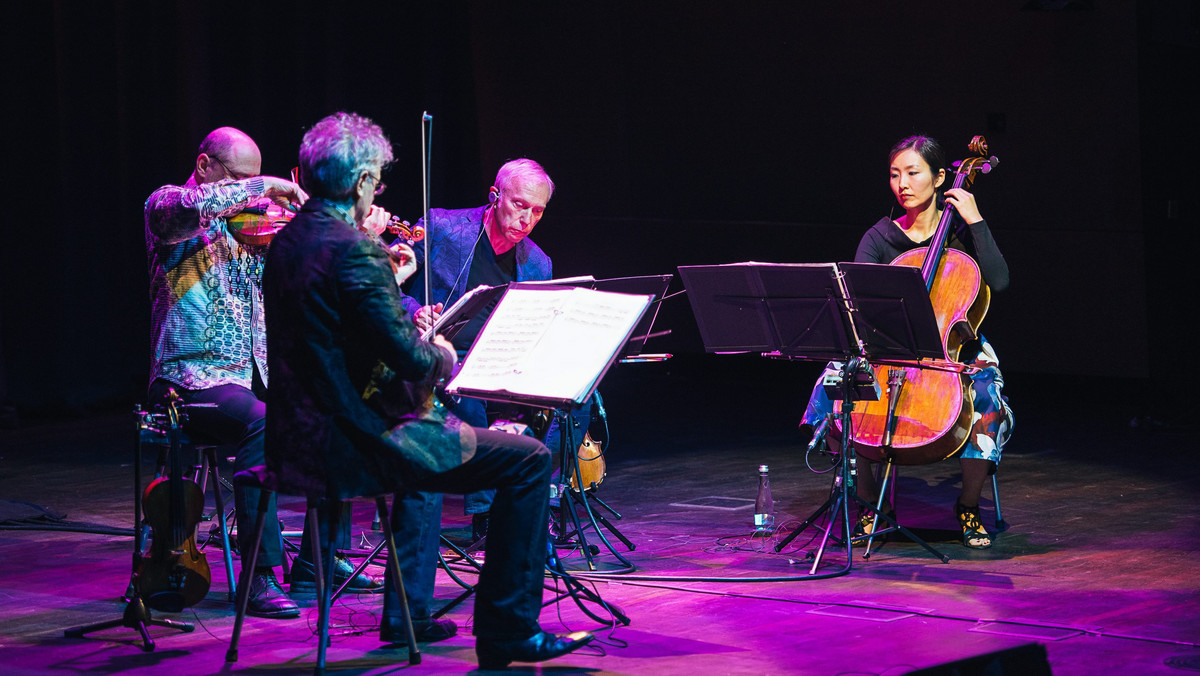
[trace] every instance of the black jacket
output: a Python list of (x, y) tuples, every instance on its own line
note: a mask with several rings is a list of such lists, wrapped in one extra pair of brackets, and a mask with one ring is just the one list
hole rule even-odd
[(448, 470), (470, 458), (475, 450), (472, 429), (449, 415), (430, 393), (432, 386), (449, 375), (454, 363), (444, 350), (422, 340), (405, 310), (384, 250), (348, 223), (330, 203), (314, 198), (273, 238), (266, 260), (263, 283), (269, 367), (273, 377), (267, 393), (266, 452), (268, 470), (275, 473), (281, 492), (348, 497), (392, 492), (425, 475)]

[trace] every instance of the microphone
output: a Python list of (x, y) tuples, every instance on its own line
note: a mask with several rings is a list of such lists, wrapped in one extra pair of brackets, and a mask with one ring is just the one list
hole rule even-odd
[(602, 419), (606, 420), (606, 414), (601, 396), (599, 390), (595, 390), (594, 397), (596, 402), (598, 413)]
[(807, 452), (811, 453), (815, 451), (820, 447), (824, 445), (824, 441), (829, 432), (829, 424), (830, 420), (827, 416), (815, 430), (813, 437), (807, 447)]

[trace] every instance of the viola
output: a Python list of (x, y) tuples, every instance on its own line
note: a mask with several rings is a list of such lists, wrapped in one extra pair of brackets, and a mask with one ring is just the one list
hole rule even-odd
[(275, 235), (294, 218), (297, 212), (287, 207), (279, 205), (270, 198), (262, 197), (252, 202), (241, 212), (229, 218), (227, 222), (227, 227), (231, 235), (242, 244), (256, 246), (267, 245)]
[(585, 432), (585, 438), (575, 453), (578, 460), (578, 473), (571, 472), (569, 478), (570, 487), (578, 492), (580, 483), (584, 486), (584, 490), (592, 490), (601, 484), (606, 475), (606, 465), (601, 443), (592, 439), (589, 432)]
[[(872, 461), (890, 456), (896, 464), (927, 464), (953, 456), (965, 443), (973, 422), (974, 411), (970, 380), (963, 370), (948, 366), (956, 363), (962, 344), (976, 337), (990, 302), (990, 290), (982, 280), (977, 263), (966, 253), (946, 246), (954, 213), (953, 207), (947, 204), (929, 246), (910, 250), (897, 257), (891, 264), (919, 267), (929, 291), (944, 349), (944, 368), (933, 369), (904, 366), (874, 366), (876, 382), (888, 382), (889, 386), (877, 401), (858, 401), (853, 408), (853, 429), (856, 452)], [(977, 173), (988, 173), (999, 161), (989, 156), (986, 139), (976, 135), (968, 146), (975, 155), (955, 163), (954, 189), (969, 186)], [(835, 408), (840, 414), (842, 402), (835, 402)], [(896, 368), (902, 369), (903, 375), (891, 373)]]
[(183, 477), (180, 442), (180, 397), (172, 389), (169, 394), (168, 412), (171, 465), (167, 476), (157, 478), (147, 486), (143, 495), (144, 518), (152, 532), (152, 547), (139, 563), (135, 584), (139, 594), (151, 608), (166, 612), (178, 612), (197, 603), (205, 597), (211, 585), (211, 573), (206, 557), (196, 547), (195, 532), (204, 508), (204, 493), (197, 483)]

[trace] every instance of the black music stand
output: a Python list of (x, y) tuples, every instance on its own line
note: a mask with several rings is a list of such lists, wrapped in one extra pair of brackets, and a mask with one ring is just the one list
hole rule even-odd
[[(653, 302), (653, 295), (625, 294), (558, 285), (511, 283), (477, 337), (461, 368), (446, 386), (447, 393), (554, 410), (560, 418), (561, 474), (567, 476), (575, 475), (577, 485), (583, 487), (571, 412), (590, 399)], [(635, 567), (616, 550), (600, 528), (602, 523), (616, 534), (608, 520), (591, 508), (584, 490), (561, 490), (557, 517), (561, 534), (569, 522), (590, 569), (595, 571), (595, 562), (576, 506), (582, 506), (594, 531), (612, 554), (630, 571)], [(568, 574), (550, 544), (547, 567), (551, 574), (563, 580), (569, 594), (583, 611), (597, 621), (605, 621), (585, 607), (584, 600), (602, 605), (617, 621), (627, 625), (630, 619)], [(572, 357), (570, 365), (562, 362), (567, 355)], [(621, 535), (621, 539), (632, 549), (632, 544)]]
[[(622, 565), (605, 573), (631, 573), (636, 567), (616, 550), (598, 526), (603, 526), (624, 544), (630, 552), (637, 547), (606, 516), (590, 508), (593, 501), (618, 520), (624, 517), (596, 494), (588, 495), (579, 478), (578, 455), (573, 451), (579, 447), (575, 437), (575, 419), (565, 411), (556, 408), (554, 414), (561, 430), (568, 430), (570, 434), (559, 433), (560, 475), (562, 479), (557, 487), (560, 507), (556, 514), (557, 536), (553, 539), (558, 546), (578, 544), (585, 555), (589, 570), (596, 570), (592, 555), (599, 550), (588, 544), (579, 523), (573, 523), (563, 505), (571, 501), (583, 506), (589, 522), (583, 526), (591, 525), (607, 548)], [(567, 284), (601, 291), (648, 296), (652, 298), (651, 307), (643, 314), (618, 354), (618, 363), (635, 363), (664, 361), (670, 358), (671, 354), (647, 354), (643, 352), (647, 340), (653, 336), (653, 326), (668, 288), (675, 275), (665, 274), (578, 281)], [(579, 489), (570, 488), (569, 479), (573, 474)], [(569, 466), (573, 467), (571, 475), (567, 470)], [(558, 566), (564, 566), (559, 558)]]
[[(862, 398), (854, 385), (872, 362), (944, 359), (944, 351), (929, 297), (919, 270), (910, 267), (860, 263), (787, 264), (747, 263), (728, 265), (679, 267), (707, 352), (760, 352), (767, 356), (808, 361), (839, 361), (844, 364), (841, 378), (843, 458), (831, 497), (775, 548), (777, 552), (828, 510), (840, 525), (840, 540), (846, 547), (846, 567), (837, 574), (849, 573), (852, 563), (852, 530), (849, 506), (852, 501), (874, 508), (856, 494), (857, 462), (853, 447), (852, 416), (855, 400)], [(880, 516), (944, 561), (949, 560), (885, 514)], [(834, 527), (833, 522), (826, 530), (810, 573), (815, 575)]]
[[(637, 547), (605, 515), (591, 508), (594, 502), (608, 512), (615, 521), (623, 516), (596, 495), (589, 497), (580, 480), (579, 460), (575, 452), (582, 440), (576, 438), (576, 420), (571, 413), (592, 397), (596, 388), (614, 361), (629, 363), (645, 361), (663, 361), (671, 355), (644, 355), (642, 351), (652, 332), (661, 301), (675, 275), (665, 274), (603, 279), (586, 277), (545, 282), (520, 282), (507, 285), (510, 289), (559, 290), (571, 287), (650, 298), (650, 307), (642, 313), (620, 347), (614, 360), (605, 365), (586, 396), (578, 401), (557, 399), (532, 403), (536, 406), (551, 409), (560, 431), (558, 447), (561, 480), (555, 490), (560, 504), (555, 513), (556, 535), (554, 539), (558, 546), (578, 546), (584, 555), (589, 570), (596, 570), (595, 556), (600, 548), (588, 543), (584, 531), (590, 526), (605, 547), (619, 561), (619, 567), (605, 572), (624, 573), (633, 571), (636, 567), (618, 551), (602, 530), (601, 526), (618, 539), (631, 552)], [(475, 297), (448, 312), (443, 321), (449, 330), (465, 325), (472, 314), (493, 311), (506, 287), (493, 287), (474, 290)], [(515, 398), (510, 392), (502, 395), (472, 393), (468, 396), (511, 403), (532, 404), (528, 399)], [(582, 521), (574, 509), (581, 506), (587, 518)], [(570, 488), (568, 478), (575, 476), (578, 489)]]

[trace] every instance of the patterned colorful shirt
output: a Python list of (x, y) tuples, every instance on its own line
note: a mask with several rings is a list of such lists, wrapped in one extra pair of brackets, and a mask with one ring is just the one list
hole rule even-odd
[(227, 218), (242, 211), (248, 203), (264, 195), (263, 179), (226, 180), (197, 185), (193, 176), (184, 186), (165, 185), (152, 193), (145, 204), (145, 224), (152, 310), (152, 336), (151, 381), (160, 377), (188, 389), (204, 389), (233, 383), (251, 389), (255, 365), (265, 385), (267, 381), (266, 345), (262, 290), (262, 272), (267, 246), (249, 246), (236, 241), (227, 228)]

